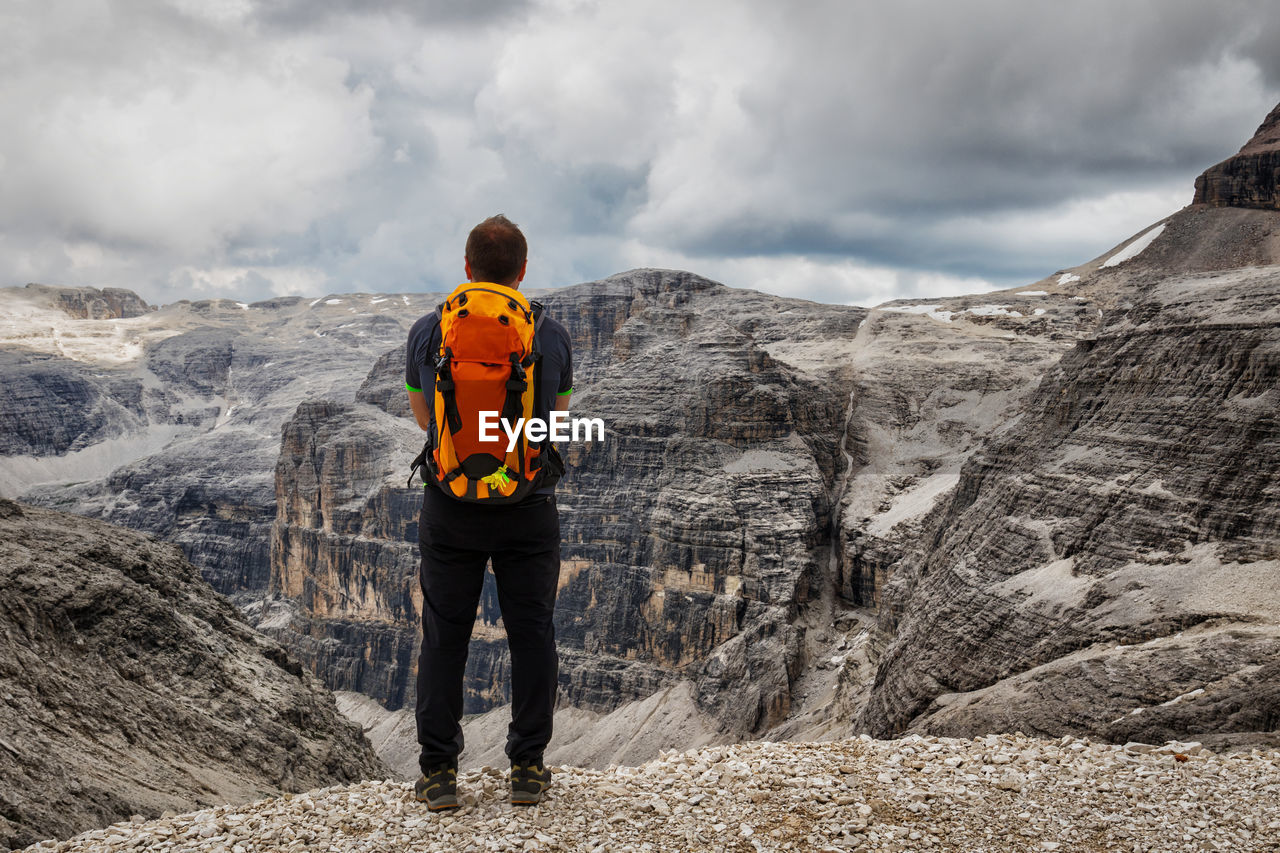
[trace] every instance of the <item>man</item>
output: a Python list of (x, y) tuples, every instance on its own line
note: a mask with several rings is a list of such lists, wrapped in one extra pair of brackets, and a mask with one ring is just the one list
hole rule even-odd
[[(560, 538), (554, 485), (540, 487), (519, 503), (492, 506), (461, 501), (428, 481), (419, 523), (423, 601), (423, 637), (418, 669), (416, 714), (422, 776), (415, 785), (415, 796), (433, 811), (457, 806), (456, 781), (458, 758), (465, 744), (460, 722), (463, 711), (463, 677), (487, 561), (491, 561), (511, 657), (512, 718), (505, 748), (511, 763), (511, 803), (524, 805), (538, 803), (552, 775), (543, 762), (543, 753), (550, 740), (558, 677), (558, 661), (552, 617), (558, 587)], [(500, 214), (483, 221), (471, 231), (465, 247), (464, 268), (468, 281), (494, 283), (518, 289), (527, 271), (527, 243), (518, 226)], [(536, 329), (539, 356), (534, 416), (548, 421), (552, 410), (567, 410), (572, 390), (571, 343), (563, 325), (547, 316)], [(432, 430), (435, 373), (432, 365), (440, 347), (439, 320), (433, 312), (416, 322), (408, 336), (406, 383), (411, 408), (421, 429)], [(551, 451), (549, 439), (542, 453)]]

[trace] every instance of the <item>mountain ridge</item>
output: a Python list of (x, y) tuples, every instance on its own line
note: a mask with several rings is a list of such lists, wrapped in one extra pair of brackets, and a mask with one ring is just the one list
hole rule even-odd
[[(566, 555), (558, 611), (563, 709), (629, 721), (641, 707), (660, 715), (693, 706), (710, 721), (681, 735), (697, 739), (838, 738), (856, 728), (881, 736), (979, 733), (994, 728), (1121, 740), (1202, 737), (1224, 749), (1274, 741), (1280, 706), (1271, 674), (1280, 637), (1272, 594), (1280, 547), (1276, 509), (1280, 275), (1280, 220), (1269, 195), (1272, 148), (1269, 136), (1204, 174), (1205, 195), (1092, 260), (1019, 288), (949, 298), (898, 300), (870, 309), (823, 305), (725, 287), (685, 272), (644, 269), (539, 295), (570, 330), (578, 357), (574, 410), (607, 417), (607, 442), (568, 447), (570, 472), (561, 485)], [(398, 366), (407, 322), (432, 307), (434, 296), (349, 294), (241, 305), (225, 301), (176, 304), (134, 319), (70, 321), (86, 334), (5, 338), (18, 388), (92, 362), (106, 380), (67, 395), (97, 418), (63, 439), (65, 455), (9, 454), (0, 474), (31, 486), (20, 470), (60, 459), (163, 427), (181, 435), (75, 485), (47, 483), (24, 492), (34, 499), (127, 522), (180, 541), (211, 580), (334, 689), (359, 689), (391, 708), (408, 707), (416, 632), (416, 491), (402, 487), (407, 460), (422, 439), (406, 415)], [(500, 713), (510, 672), (491, 590), (482, 602), (466, 682), (468, 712)], [(15, 423), (65, 403), (32, 393), (4, 401)]]
[(255, 799), (267, 794), (303, 790), (327, 783), (359, 780), (386, 770), (358, 729), (340, 717), (330, 695), (280, 646), (250, 628), (230, 603), (216, 594), (171, 544), (99, 522), (0, 499), (0, 725), (0, 848), (26, 845), (52, 834), (68, 835), (139, 813), (156, 818), (163, 811)]

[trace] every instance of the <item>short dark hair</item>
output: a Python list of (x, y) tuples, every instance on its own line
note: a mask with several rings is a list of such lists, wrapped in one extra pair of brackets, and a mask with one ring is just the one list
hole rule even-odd
[(519, 227), (503, 215), (499, 214), (484, 220), (472, 229), (466, 243), (465, 256), (470, 266), (472, 278), (477, 281), (487, 281), (499, 284), (511, 284), (516, 281), (527, 259), (527, 242)]

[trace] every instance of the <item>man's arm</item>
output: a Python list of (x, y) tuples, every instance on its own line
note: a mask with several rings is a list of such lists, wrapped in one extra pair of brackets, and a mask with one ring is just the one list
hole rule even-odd
[(411, 409), (420, 428), (424, 431), (429, 431), (432, 418), (429, 406), (425, 398), (424, 392), (420, 390), (408, 390), (407, 392)]
[(424, 393), (429, 390), (434, 393), (434, 375), (424, 363), (424, 354), (431, 352), (431, 341), (435, 325), (435, 315), (429, 314), (419, 319), (410, 330), (406, 346), (406, 362), (405, 385), (409, 400), (411, 410), (419, 427), (424, 431), (430, 431), (433, 420), (432, 404), (427, 401)]
[(562, 364), (554, 407), (554, 411), (568, 411), (570, 400), (573, 390), (572, 347), (566, 330), (561, 325), (557, 324), (554, 328), (558, 331), (563, 349), (563, 355)]

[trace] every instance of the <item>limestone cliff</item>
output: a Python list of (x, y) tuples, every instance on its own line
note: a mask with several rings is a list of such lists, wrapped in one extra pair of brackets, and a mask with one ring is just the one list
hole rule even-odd
[[(791, 624), (799, 607), (820, 594), (829, 545), (831, 493), (844, 464), (839, 451), (848, 384), (822, 382), (770, 357), (768, 346), (781, 340), (810, 345), (851, 337), (863, 311), (738, 291), (683, 273), (640, 271), (547, 295), (547, 311), (564, 322), (575, 342), (575, 412), (605, 418), (607, 440), (567, 448), (571, 473), (559, 488), (565, 559), (557, 615), (565, 701), (583, 709), (604, 710), (644, 697), (680, 677), (698, 682), (701, 703), (737, 731), (779, 721), (788, 711), (790, 682), (802, 665), (800, 635)], [(396, 708), (410, 701), (418, 626), (416, 526), (420, 497), (402, 483), (422, 436), (404, 414), (403, 347), (378, 362), (357, 396), (369, 406), (303, 405), (286, 428), (277, 475), (279, 506), (273, 551), (272, 589), (299, 605), (288, 629), (264, 612), (262, 624), (284, 638), (336, 687), (362, 691)], [(494, 589), (485, 591), (467, 674), (468, 711), (481, 711), (508, 700), (507, 657)]]
[(64, 836), (138, 815), (157, 817), (167, 809), (181, 810), (366, 779), (387, 772), (359, 731), (338, 714), (332, 697), (279, 645), (249, 628), (235, 608), (212, 590), (175, 548), (133, 531), (0, 499), (0, 766), (0, 848), (23, 846), (51, 836)]
[(0, 331), (0, 367), (7, 381), (0, 401), (0, 495), (16, 496), (144, 530), (180, 544), (217, 590), (247, 599), (263, 594), (268, 586), (271, 529), (275, 516), (275, 466), (282, 424), (302, 401), (323, 398), (351, 402), (360, 379), (379, 355), (402, 340), (410, 319), (431, 304), (428, 297), (331, 296), (308, 301), (293, 297), (246, 304), (226, 300), (184, 301), (135, 316), (122, 296), (120, 315), (91, 311), (83, 319), (69, 316), (66, 304), (84, 302), (83, 290), (31, 287), (0, 290), (0, 302), (13, 320)]
[(58, 308), (72, 318), (100, 320), (138, 317), (156, 309), (131, 290), (108, 287), (100, 289), (92, 287), (53, 287), (33, 283), (25, 285), (25, 292), (37, 298), (51, 299)]
[[(873, 559), (879, 579), (877, 625), (863, 633), (833, 691), (835, 714), (872, 733), (1008, 731), (1085, 734), (1112, 740), (1155, 740), (1189, 734), (1217, 743), (1274, 742), (1280, 721), (1280, 582), (1280, 429), (1280, 239), (1280, 212), (1213, 206), (1204, 200), (1202, 178), (1195, 203), (1087, 264), (1056, 274), (1025, 291), (1064, 295), (1098, 313), (1098, 324), (1050, 368), (1014, 417), (997, 418), (981, 447), (946, 481), (926, 480), (898, 500), (915, 523), (902, 524), (891, 503), (884, 523), (845, 514), (842, 527), (852, 567)], [(1278, 108), (1231, 168), (1253, 172), (1256, 187), (1270, 180), (1262, 155), (1274, 145)]]
[[(826, 306), (724, 287), (688, 273), (644, 269), (561, 290), (533, 292), (570, 331), (575, 349), (574, 413), (606, 420), (605, 442), (571, 444), (560, 496), (566, 545), (558, 610), (563, 711), (634, 720), (689, 712), (714, 722), (687, 737), (831, 738), (850, 731), (1069, 731), (1100, 737), (1271, 737), (1274, 559), (1274, 312), (1280, 239), (1273, 170), (1276, 111), (1239, 155), (1205, 173), (1192, 203), (1089, 262), (1007, 291), (859, 308)], [(135, 317), (71, 320), (51, 292), (4, 291), (21, 322), (0, 329), (10, 394), (0, 398), (0, 489), (141, 527), (180, 543), (209, 579), (332, 686), (362, 692), (392, 709), (410, 707), (418, 628), (416, 492), (403, 483), (422, 438), (409, 417), (401, 379), (404, 332), (437, 298), (356, 294), (254, 303), (182, 303)], [(483, 594), (466, 683), (468, 711), (501, 709), (509, 674), (493, 586)], [(601, 750), (641, 760), (643, 744)]]
[[(902, 537), (955, 482), (961, 465), (991, 428), (1013, 417), (1039, 377), (1097, 318), (1091, 300), (1041, 292), (955, 298), (931, 306), (891, 305), (869, 312), (732, 290), (685, 273), (643, 270), (545, 295), (549, 310), (564, 322), (575, 341), (575, 414), (603, 417), (609, 429), (604, 442), (568, 446), (569, 471), (559, 491), (565, 545), (557, 618), (564, 707), (604, 714), (631, 704), (658, 712), (653, 696), (687, 695), (716, 728), (689, 737), (736, 736), (770, 729), (805, 711), (836, 725), (810, 672), (837, 675), (825, 662), (838, 642), (872, 617), (886, 569), (900, 556)], [(259, 624), (290, 645), (336, 688), (363, 692), (394, 708), (410, 704), (419, 615), (416, 582), (416, 493), (403, 489), (404, 468), (421, 440), (404, 403), (402, 346), (378, 361), (356, 396), (369, 405), (315, 404), (300, 408), (286, 429), (277, 474), (280, 505), (272, 556), (274, 601), (264, 602)], [(509, 700), (505, 640), (490, 578), (481, 605), (466, 677), (467, 712), (486, 711)], [(632, 759), (649, 754), (628, 746)]]
[(1223, 207), (1257, 208), (1271, 210), (1280, 209), (1280, 104), (1267, 117), (1251, 139), (1232, 157), (1208, 169), (1196, 180), (1194, 203)]
[(889, 641), (855, 726), (874, 732), (969, 731), (988, 726), (1034, 732), (1082, 732), (1119, 740), (1277, 729), (1280, 720), (1280, 399), (1280, 270), (1267, 269), (1178, 277), (1159, 282), (1125, 309), (1110, 313), (1098, 334), (1079, 343), (1043, 380), (1018, 423), (990, 442), (961, 469), (956, 489), (934, 512), (905, 558), (896, 565), (880, 620)]

